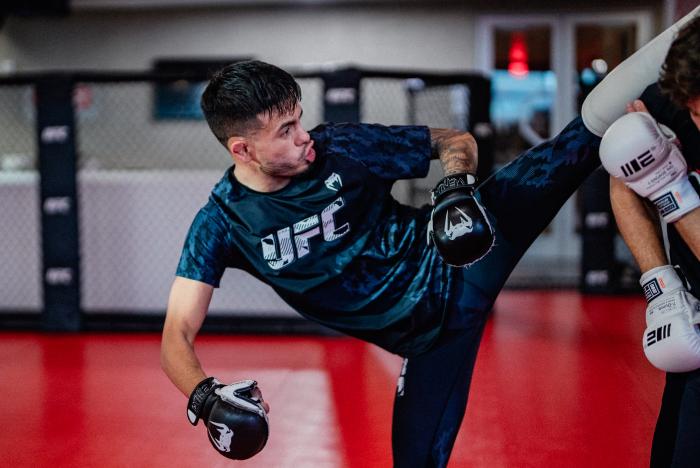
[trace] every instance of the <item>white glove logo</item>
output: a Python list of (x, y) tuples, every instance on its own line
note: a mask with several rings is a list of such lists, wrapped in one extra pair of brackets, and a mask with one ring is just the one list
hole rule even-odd
[(444, 231), (449, 238), (453, 240), (473, 231), (473, 221), (466, 213), (456, 206), (455, 208), (460, 214), (460, 220), (457, 224), (452, 224), (449, 219), (449, 209), (446, 213)]
[(650, 150), (646, 150), (646, 151), (635, 159), (627, 162), (623, 165), (620, 168), (623, 173), (625, 177), (629, 177), (636, 173), (640, 171), (651, 164), (656, 160)]
[(658, 328), (650, 330), (646, 334), (646, 348), (666, 338), (670, 337), (671, 333), (671, 322)]
[(231, 443), (234, 433), (229, 427), (224, 424), (211, 421), (210, 420), (208, 424), (216, 426), (219, 433), (218, 438), (216, 438), (212, 435), (210, 430), (207, 431), (211, 440), (219, 451), (224, 452), (230, 452), (230, 447)]

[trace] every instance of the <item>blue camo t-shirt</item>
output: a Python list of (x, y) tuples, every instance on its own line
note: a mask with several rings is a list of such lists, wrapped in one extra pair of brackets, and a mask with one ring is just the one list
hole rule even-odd
[(226, 268), (241, 268), (268, 284), (293, 308), (308, 318), (352, 336), (360, 338), (402, 355), (415, 355), (427, 349), (436, 339), (442, 324), (447, 293), (451, 282), (451, 270), (426, 243), (426, 231), (429, 214), (428, 206), (420, 209), (399, 204), (390, 194), (393, 183), (399, 179), (425, 177), (428, 173), (431, 150), (428, 127), (357, 124), (321, 125), (310, 132), (317, 158), (307, 173), (295, 178), (281, 190), (269, 193), (256, 192), (240, 184), (230, 168), (212, 191), (208, 203), (197, 213), (187, 236), (176, 275), (217, 286)]

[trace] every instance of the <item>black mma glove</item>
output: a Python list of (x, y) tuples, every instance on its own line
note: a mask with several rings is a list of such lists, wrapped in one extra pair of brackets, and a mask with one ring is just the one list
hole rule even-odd
[(189, 398), (187, 412), (188, 419), (193, 426), (201, 419), (206, 424), (209, 440), (217, 451), (227, 458), (241, 460), (249, 458), (256, 454), (264, 448), (269, 434), (268, 419), (261, 400), (254, 392), (258, 384), (253, 380), (245, 380), (225, 386), (213, 377), (209, 377), (198, 384), (193, 391)]
[(432, 242), (445, 263), (455, 266), (466, 266), (479, 260), (490, 250), (494, 242), (494, 235), (485, 212), (474, 196), (476, 178), (473, 174), (464, 173), (447, 176), (440, 181), (432, 192), (433, 209), (428, 227), (428, 242)]

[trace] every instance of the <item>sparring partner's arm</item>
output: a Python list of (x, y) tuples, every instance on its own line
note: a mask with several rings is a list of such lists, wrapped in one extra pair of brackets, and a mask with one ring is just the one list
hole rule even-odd
[(646, 272), (654, 268), (668, 263), (661, 239), (657, 221), (651, 214), (640, 197), (625, 185), (623, 181), (614, 177), (610, 177), (610, 196), (613, 213), (620, 233), (642, 272)]
[[(641, 184), (638, 179), (630, 179), (629, 172), (646, 172), (642, 168), (650, 166), (641, 164), (631, 169), (617, 171), (618, 164), (628, 165), (626, 158), (613, 159), (614, 164), (610, 164), (612, 155), (610, 148), (601, 150), (601, 158), (612, 176), (610, 189), (611, 203), (620, 232), (643, 272), (640, 281), (648, 305), (646, 311), (646, 327), (643, 337), (643, 347), (646, 357), (655, 367), (668, 372), (683, 372), (700, 368), (700, 338), (696, 326), (700, 320), (700, 304), (694, 296), (688, 292), (673, 267), (669, 265), (661, 242), (654, 211), (648, 211), (644, 201), (640, 196), (648, 197), (648, 186)], [(655, 172), (641, 177), (653, 177), (656, 182), (681, 165), (677, 160), (678, 154), (671, 154), (670, 161)], [(663, 138), (657, 138), (651, 145), (650, 153), (656, 158), (663, 160), (669, 157), (669, 151), (663, 151), (667, 141)], [(616, 136), (639, 138), (646, 141), (649, 136), (632, 131), (632, 135), (612, 134)], [(625, 145), (612, 145), (616, 152), (626, 153)], [(638, 107), (627, 110), (637, 114), (641, 111)], [(648, 161), (649, 156), (642, 153), (642, 159)], [(639, 154), (638, 149), (632, 149), (632, 154)], [(639, 190), (640, 184), (647, 190)], [(646, 118), (639, 121), (646, 123)], [(676, 224), (682, 217), (675, 220)]]
[[(696, 258), (700, 259), (700, 207), (697, 207), (675, 221), (674, 225), (677, 231), (694, 254)], [(636, 112), (641, 112), (650, 113), (649, 109), (641, 99), (637, 99), (625, 106), (627, 113)], [(619, 189), (622, 184), (617, 184)], [(642, 271), (646, 271), (644, 268)]]
[(438, 129), (430, 128), (432, 159), (440, 159), (445, 175), (432, 192), (433, 209), (427, 232), (429, 245), (432, 241), (445, 263), (455, 266), (467, 266), (477, 261), (487, 254), (494, 242), (494, 235), (486, 213), (475, 196), (478, 155), (476, 142), (470, 133), (449, 129)]
[(678, 220), (675, 224), (676, 229), (685, 242), (691, 250), (696, 258), (696, 259), (700, 259), (700, 208), (695, 209)]
[(648, 305), (646, 311), (646, 327), (643, 337), (643, 349), (647, 358), (655, 367), (668, 372), (686, 372), (700, 367), (700, 337), (695, 326), (700, 320), (700, 303), (686, 289), (673, 267), (668, 263), (654, 218), (649, 212), (642, 199), (619, 179), (611, 177), (610, 192), (612, 206), (619, 231), (636, 260), (643, 274), (640, 281)]

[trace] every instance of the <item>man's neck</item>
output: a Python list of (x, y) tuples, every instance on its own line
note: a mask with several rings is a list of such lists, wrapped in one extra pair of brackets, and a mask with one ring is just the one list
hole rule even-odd
[(265, 193), (278, 191), (288, 185), (291, 179), (288, 177), (276, 177), (265, 174), (256, 169), (251, 170), (240, 165), (235, 165), (234, 168), (233, 173), (237, 181), (246, 187), (257, 192)]

